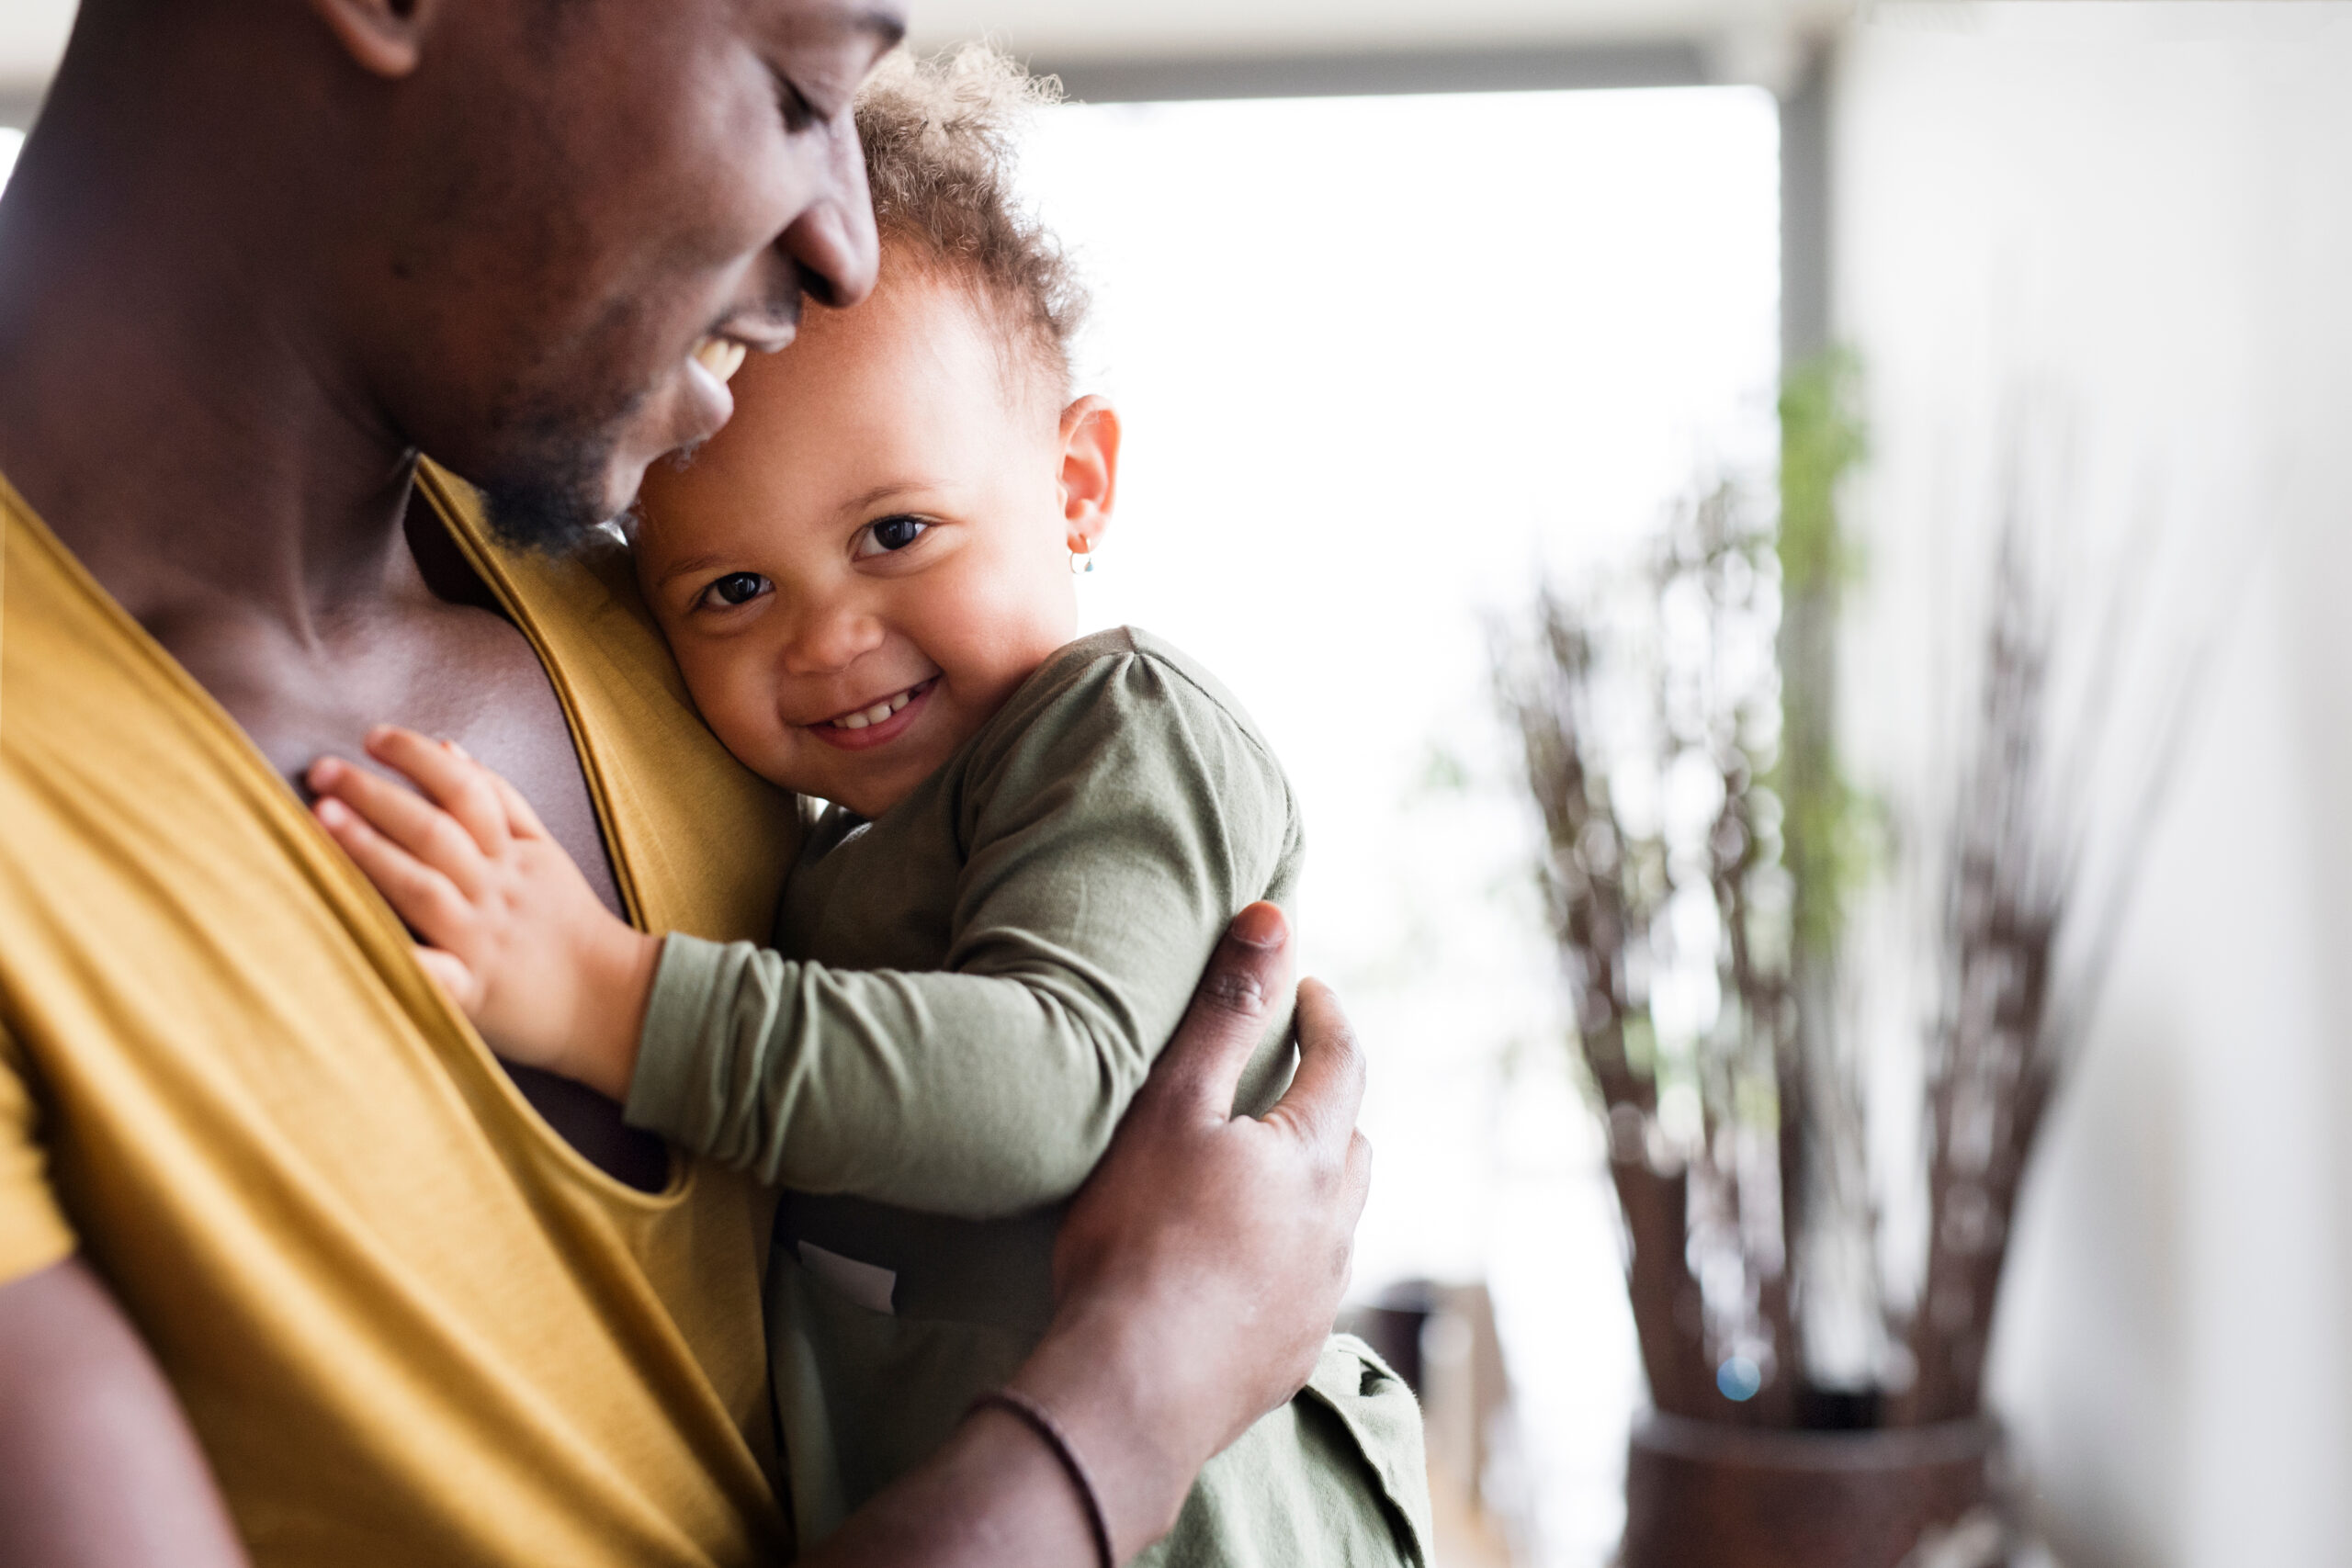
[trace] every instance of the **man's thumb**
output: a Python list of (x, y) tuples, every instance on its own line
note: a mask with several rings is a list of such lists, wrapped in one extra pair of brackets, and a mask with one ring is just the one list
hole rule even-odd
[(1291, 987), (1290, 928), (1280, 908), (1261, 901), (1245, 908), (1235, 919), (1216, 949), (1183, 1020), (1153, 1074), (1167, 1093), (1210, 1111), (1218, 1118), (1229, 1117), (1241, 1074)]

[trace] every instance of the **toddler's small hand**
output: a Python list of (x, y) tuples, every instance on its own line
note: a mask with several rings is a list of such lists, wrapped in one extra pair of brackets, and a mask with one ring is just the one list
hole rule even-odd
[(322, 759), (308, 773), (317, 818), (422, 940), (419, 961), (503, 1056), (578, 1078), (618, 1100), (626, 1094), (660, 942), (611, 917), (517, 790), (453, 745), (386, 726), (368, 736), (368, 755), (413, 782), (420, 795), (335, 758)]
[(480, 979), (463, 962), (447, 951), (418, 943), (413, 952), (419, 964), (459, 1010), (480, 1025), (484, 994)]

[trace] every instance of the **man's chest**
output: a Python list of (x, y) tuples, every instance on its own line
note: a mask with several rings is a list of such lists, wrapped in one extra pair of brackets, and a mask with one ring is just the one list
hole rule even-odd
[[(239, 625), (164, 625), (152, 628), (189, 673), (219, 701), (280, 775), (300, 792), (304, 770), (324, 754), (365, 763), (364, 737), (375, 726), (390, 722), (455, 741), (518, 786), (578, 864), (607, 907), (621, 913), (621, 903), (568, 721), (542, 667), (521, 634), (497, 615), (467, 606), (431, 603), (379, 615), (364, 626), (303, 644)], [(658, 1190), (669, 1174), (660, 1141), (625, 1127), (612, 1103), (581, 1087), (530, 1069), (512, 1068), (518, 1088), (549, 1124), (592, 1162), (634, 1187)]]
[(264, 631), (234, 626), (156, 626), (163, 643), (228, 712), (272, 764), (300, 793), (306, 768), (327, 754), (366, 763), (365, 736), (377, 724), (396, 724), (458, 743), (521, 789), (611, 907), (619, 908), (596, 818), (564, 714), (546, 674), (520, 633), (489, 611), (437, 604), (379, 616), (363, 628), (304, 644)]
[[(662, 1201), (617, 1192), (566, 1155), (431, 997), (398, 931), (271, 779), (201, 710), (101, 689), (67, 705), (16, 664), (0, 766), (0, 983), (8, 1034), (6, 1068), (36, 1087), (40, 1156), (18, 1174), (42, 1182), (174, 1382), (239, 1514), (283, 1552), (322, 1529), (335, 1562), (446, 1561), (486, 1517), (567, 1563), (670, 1561), (594, 1506), (625, 1458), (640, 1514), (648, 1498), (674, 1498), (684, 1521), (761, 1523), (765, 1495), (736, 1430), (762, 1440), (767, 1406), (756, 1350), (759, 1203), (710, 1172)], [(565, 1518), (597, 1518), (611, 1546), (560, 1533)], [(762, 1559), (750, 1546), (716, 1560)]]

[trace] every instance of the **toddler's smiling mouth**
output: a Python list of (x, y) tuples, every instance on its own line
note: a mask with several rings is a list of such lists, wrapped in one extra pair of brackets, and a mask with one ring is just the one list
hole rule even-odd
[(810, 734), (842, 750), (864, 750), (888, 743), (910, 727), (940, 679), (936, 675), (876, 702), (806, 726)]

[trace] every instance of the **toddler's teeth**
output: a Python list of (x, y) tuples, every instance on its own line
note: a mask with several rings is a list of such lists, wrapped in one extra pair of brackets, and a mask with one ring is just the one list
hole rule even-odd
[(830, 721), (836, 728), (852, 730), (862, 729), (883, 722), (908, 705), (916, 693), (913, 687), (867, 707)]

